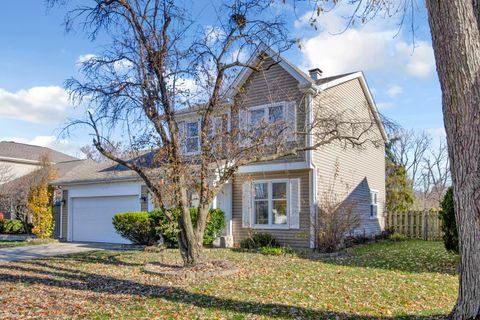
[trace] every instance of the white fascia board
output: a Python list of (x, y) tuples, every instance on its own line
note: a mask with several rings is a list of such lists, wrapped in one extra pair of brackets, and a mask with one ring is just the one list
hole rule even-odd
[(41, 162), (37, 160), (33, 160), (18, 158), (8, 157), (0, 156), (0, 161), (10, 162), (15, 163), (29, 164), (33, 164), (37, 165), (41, 164)]
[(255, 173), (275, 171), (301, 170), (302, 169), (311, 169), (309, 162), (305, 161), (299, 162), (290, 162), (270, 164), (265, 164), (251, 165), (241, 166), (238, 171), (240, 173)]

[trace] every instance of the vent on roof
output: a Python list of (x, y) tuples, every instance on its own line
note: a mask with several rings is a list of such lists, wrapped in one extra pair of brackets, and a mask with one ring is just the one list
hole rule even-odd
[(312, 79), (316, 81), (317, 80), (318, 80), (322, 77), (323, 73), (319, 68), (317, 68), (309, 70), (309, 74)]

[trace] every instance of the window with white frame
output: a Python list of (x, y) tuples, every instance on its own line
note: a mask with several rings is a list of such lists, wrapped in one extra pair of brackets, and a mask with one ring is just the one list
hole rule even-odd
[(199, 129), (199, 123), (200, 122), (197, 121), (193, 122), (187, 122), (185, 125), (185, 130), (186, 134), (185, 141), (185, 149), (186, 153), (196, 153), (198, 152), (200, 148)]
[(273, 124), (277, 124), (281, 125), (285, 123), (285, 103), (277, 103), (275, 104), (262, 106), (250, 108), (248, 118), (250, 127), (254, 130), (254, 134), (257, 136), (261, 134), (261, 124), (264, 123), (269, 125)]
[(378, 213), (378, 191), (372, 190), (370, 190), (370, 218), (376, 218)]
[(263, 181), (254, 183), (253, 215), (253, 224), (257, 226), (267, 226), (271, 227), (278, 226), (287, 225), (287, 213), (288, 215), (287, 199), (288, 181)]

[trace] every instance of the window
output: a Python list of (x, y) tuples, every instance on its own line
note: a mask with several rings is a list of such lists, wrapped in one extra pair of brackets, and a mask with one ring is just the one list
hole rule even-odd
[(377, 217), (378, 209), (378, 192), (373, 190), (371, 190), (370, 193), (370, 218), (375, 218)]
[(192, 122), (186, 123), (186, 139), (185, 143), (186, 153), (195, 153), (199, 151), (199, 121), (194, 121), (196, 122)]
[(270, 181), (268, 182), (258, 182), (254, 183), (254, 200), (253, 198), (254, 206), (254, 218), (253, 216), (254, 225), (275, 226), (280, 226), (287, 225), (287, 189), (288, 183), (285, 181)]
[[(249, 124), (251, 128), (253, 128), (255, 136), (260, 136), (261, 132), (260, 133), (262, 121), (268, 124), (276, 124), (283, 125), (285, 118), (285, 106), (283, 103), (279, 104), (268, 105), (259, 107), (250, 108), (249, 112)], [(279, 129), (283, 128), (279, 125)]]

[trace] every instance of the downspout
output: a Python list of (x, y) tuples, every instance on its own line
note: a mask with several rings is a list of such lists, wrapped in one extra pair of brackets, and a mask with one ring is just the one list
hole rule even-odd
[[(310, 172), (309, 171), (310, 187), (309, 199), (310, 201), (310, 248), (315, 248), (316, 242), (316, 235), (317, 209), (317, 168), (314, 162), (313, 157), (313, 150), (308, 150), (307, 153), (307, 159), (306, 159), (309, 164)], [(307, 136), (307, 146), (310, 147), (313, 145), (311, 130), (312, 123), (313, 119), (313, 100), (312, 96), (318, 94), (318, 89), (316, 90), (312, 88), (307, 93), (307, 124), (308, 128), (307, 132), (310, 132)]]

